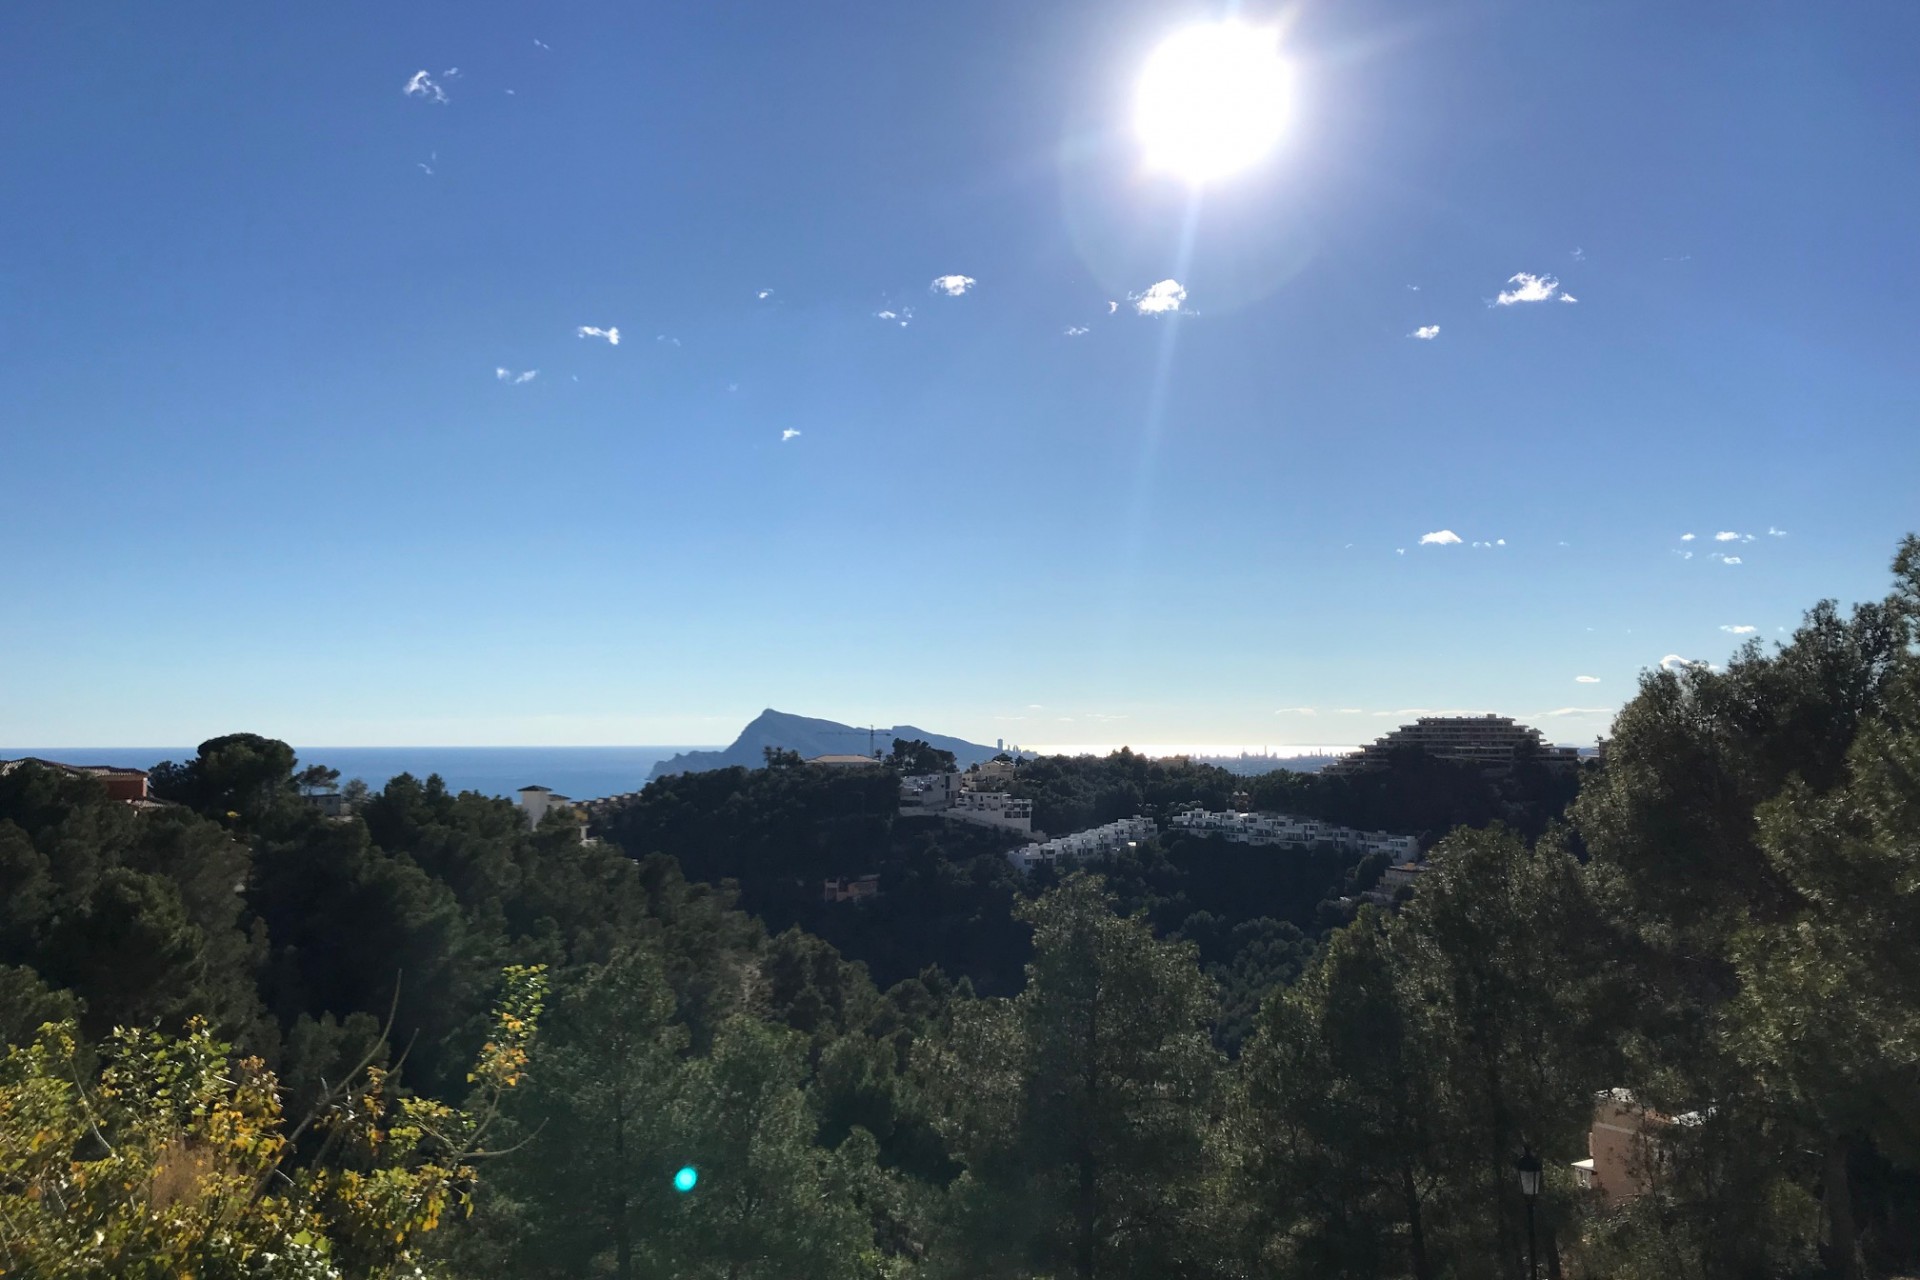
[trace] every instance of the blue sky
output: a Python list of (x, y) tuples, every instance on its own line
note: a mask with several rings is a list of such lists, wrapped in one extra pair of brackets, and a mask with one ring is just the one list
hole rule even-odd
[[(955, 4), (594, 3), (275, 6), (39, 6), (13, 15), (0, 91), (0, 469), (8, 550), (0, 565), (0, 740), (47, 745), (174, 743), (241, 728), (313, 744), (714, 742), (763, 707), (1030, 743), (1339, 744), (1369, 740), (1414, 708), (1503, 711), (1584, 743), (1664, 656), (1722, 660), (1747, 626), (1769, 639), (1816, 599), (1878, 596), (1896, 540), (1914, 524), (1920, 122), (1910, 95), (1920, 12), (1909, 5), (1323, 3), (1243, 9), (1246, 22), (1280, 25), (1294, 82), (1287, 137), (1261, 165), (1201, 189), (1144, 171), (1129, 112), (1138, 72), (1160, 40), (1218, 6), (1127, 0)], [(1165, 279), (1186, 290), (1178, 312), (1141, 315), (1137, 298)], [(1549, 297), (1498, 305), (1521, 273), (1557, 282)]]

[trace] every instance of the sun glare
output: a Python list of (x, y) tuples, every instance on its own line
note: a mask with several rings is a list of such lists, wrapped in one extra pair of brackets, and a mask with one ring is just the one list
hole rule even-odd
[(1167, 38), (1151, 55), (1137, 85), (1134, 120), (1148, 167), (1199, 184), (1245, 169), (1265, 156), (1279, 140), (1287, 120), (1288, 70), (1278, 51), (1278, 30), (1271, 28), (1252, 28), (1234, 21), (1188, 27)]

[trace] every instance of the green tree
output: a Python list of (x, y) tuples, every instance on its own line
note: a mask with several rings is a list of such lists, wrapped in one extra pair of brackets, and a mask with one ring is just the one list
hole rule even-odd
[(1190, 945), (1156, 941), (1142, 922), (1115, 917), (1100, 880), (1077, 875), (1020, 911), (1036, 932), (1026, 990), (1011, 1001), (985, 1000), (955, 1007), (951, 1033), (926, 1059), (954, 1152), (966, 1170), (954, 1188), (957, 1234), (949, 1245), (949, 1262), (964, 1274), (1010, 1276), (1041, 1274), (1105, 1277), (1192, 1274), (1201, 1255), (1211, 1117), (1220, 1060), (1206, 1033), (1215, 1007)]
[(1387, 923), (1369, 910), (1335, 935), (1322, 959), (1297, 985), (1272, 994), (1259, 1014), (1258, 1029), (1240, 1063), (1247, 1094), (1243, 1170), (1250, 1230), (1249, 1255), (1257, 1268), (1297, 1277), (1379, 1277), (1405, 1275), (1428, 1280), (1438, 1274), (1430, 1237), (1431, 1198), (1440, 1175), (1439, 1144), (1454, 1136), (1436, 1128), (1431, 1106), (1437, 1090), (1425, 1048), (1418, 1040), (1418, 1014), (1407, 1007), (1403, 966)]
[(896, 739), (892, 743), (889, 763), (901, 772), (909, 774), (924, 774), (954, 771), (958, 767), (955, 753), (933, 747), (922, 739)]
[(563, 983), (532, 1064), (532, 1084), (515, 1099), (511, 1115), (528, 1138), (525, 1148), (502, 1170), (502, 1201), (492, 1206), (492, 1218), (505, 1223), (507, 1261), (515, 1275), (573, 1277), (600, 1274), (631, 1280), (640, 1265), (650, 1275), (673, 1204), (670, 1178), (693, 1153), (677, 1149), (668, 1120), (687, 1035), (673, 1020), (675, 1001), (658, 954), (645, 946), (626, 949), (605, 964), (584, 969)]
[(339, 789), (340, 770), (320, 764), (314, 764), (306, 767), (294, 775), (293, 781), (303, 794), (310, 797), (322, 793), (332, 793)]
[(211, 818), (251, 831), (293, 795), (294, 750), (284, 742), (248, 732), (215, 737), (199, 744), (195, 759), (184, 763), (164, 762), (150, 771), (150, 787), (159, 798), (184, 804)]

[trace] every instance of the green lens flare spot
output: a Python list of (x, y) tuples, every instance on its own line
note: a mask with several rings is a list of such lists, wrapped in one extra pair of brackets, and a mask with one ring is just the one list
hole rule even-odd
[(673, 1177), (673, 1185), (676, 1191), (684, 1194), (693, 1190), (698, 1180), (698, 1172), (693, 1166), (689, 1165), (679, 1169)]

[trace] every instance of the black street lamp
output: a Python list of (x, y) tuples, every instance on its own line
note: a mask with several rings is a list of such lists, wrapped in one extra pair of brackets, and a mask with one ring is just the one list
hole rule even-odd
[(1540, 1193), (1542, 1184), (1542, 1164), (1529, 1148), (1523, 1148), (1523, 1155), (1516, 1163), (1515, 1167), (1518, 1174), (1527, 1209), (1529, 1280), (1537, 1280), (1537, 1254), (1535, 1224), (1535, 1203)]

